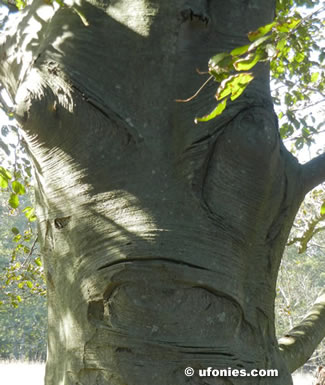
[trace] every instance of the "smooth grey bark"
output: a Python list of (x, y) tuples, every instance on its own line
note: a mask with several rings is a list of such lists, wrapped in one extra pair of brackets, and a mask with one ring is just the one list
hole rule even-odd
[(323, 153), (318, 156), (310, 161), (303, 165), (304, 183), (306, 191), (307, 192), (309, 191), (321, 183), (324, 182), (325, 178), (325, 154)]
[[(88, 18), (89, 26), (85, 27), (80, 18), (71, 8), (56, 9), (35, 2), (20, 15), (17, 23), (2, 41), (0, 80), (12, 95), (16, 95), (16, 118), (20, 121), (35, 166), (40, 237), (48, 286), (49, 337), (46, 385), (251, 384), (292, 384), (285, 357), (279, 349), (274, 332), (274, 299), (278, 268), (293, 220), (306, 191), (306, 184), (302, 168), (281, 142), (270, 96), (268, 67), (259, 66), (252, 86), (218, 118), (207, 124), (195, 125), (193, 120), (213, 108), (214, 85), (210, 85), (192, 103), (181, 104), (174, 101), (190, 96), (203, 82), (194, 69), (206, 69), (208, 59), (214, 54), (245, 44), (247, 32), (271, 21), (274, 15), (274, 1), (261, 1), (108, 0), (77, 3), (76, 7)], [(279, 378), (241, 378), (185, 377), (184, 369), (189, 366), (196, 368), (279, 369)]]

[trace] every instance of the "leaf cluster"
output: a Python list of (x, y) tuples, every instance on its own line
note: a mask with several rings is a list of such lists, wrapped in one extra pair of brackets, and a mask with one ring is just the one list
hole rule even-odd
[(323, 122), (318, 123), (316, 118), (309, 113), (308, 109), (325, 101), (325, 86), (324, 61), (325, 57), (324, 44), (324, 23), (325, 6), (314, 10), (319, 5), (319, 1), (311, 0), (277, 0), (277, 15), (274, 21), (248, 33), (248, 44), (234, 49), (230, 52), (219, 53), (212, 57), (208, 64), (208, 73), (210, 77), (193, 97), (183, 101), (189, 101), (196, 97), (200, 90), (212, 79), (218, 83), (215, 98), (218, 102), (215, 108), (205, 116), (195, 118), (195, 122), (206, 122), (222, 114), (228, 104), (242, 95), (247, 87), (254, 80), (254, 67), (260, 63), (269, 62), (272, 76), (272, 96), (280, 119), (280, 133), (283, 139), (292, 138), (296, 149), (300, 150), (305, 144), (310, 145), (314, 140), (314, 135), (320, 132)]
[(32, 187), (31, 182), (31, 166), (25, 152), (23, 142), (16, 127), (12, 125), (2, 127), (0, 139), (0, 159), (2, 163), (0, 170), (1, 216), (3, 219), (0, 228), (0, 232), (4, 241), (0, 256), (2, 270), (0, 272), (0, 284), (3, 295), (0, 300), (0, 304), (9, 303), (15, 307), (31, 294), (45, 295), (45, 283), (41, 260), (37, 248), (37, 237), (35, 233), (35, 223), (36, 219), (35, 210), (31, 202)]

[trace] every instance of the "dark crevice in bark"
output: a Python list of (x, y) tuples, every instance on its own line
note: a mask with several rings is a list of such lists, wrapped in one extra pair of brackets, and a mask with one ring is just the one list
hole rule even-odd
[[(197, 351), (197, 349), (203, 349), (206, 347), (202, 347), (198, 346), (199, 347), (192, 347), (195, 349), (192, 351), (186, 351), (183, 353), (187, 354), (191, 354), (195, 353), (195, 355), (202, 355), (200, 356), (209, 355), (215, 355), (227, 357), (236, 359), (235, 355), (228, 353), (222, 353), (214, 351), (209, 352), (207, 351)], [(190, 347), (184, 346), (183, 347), (188, 349)], [(253, 363), (254, 362), (249, 362), (251, 363)], [(182, 347), (181, 345), (180, 347)], [(246, 361), (248, 362), (250, 361)]]
[(72, 88), (78, 92), (81, 96), (83, 100), (84, 100), (89, 104), (102, 115), (111, 122), (112, 120), (116, 122), (118, 126), (122, 126), (125, 130), (127, 137), (127, 144), (134, 143), (138, 143), (144, 140), (136, 133), (135, 128), (131, 127), (121, 116), (90, 96), (85, 94), (85, 92), (79, 87), (72, 83)]
[(245, 318), (244, 317), (241, 306), (240, 305), (234, 298), (229, 295), (226, 294), (226, 293), (216, 290), (204, 285), (194, 285), (193, 288), (205, 290), (206, 291), (214, 296), (218, 297), (219, 298), (224, 298), (231, 302), (232, 303), (239, 309), (241, 313), (243, 318)]
[(224, 117), (221, 117), (221, 124), (219, 123), (216, 128), (214, 128), (213, 132), (206, 134), (200, 138), (196, 140), (186, 149), (185, 153), (190, 155), (193, 150), (200, 146), (206, 146), (209, 148), (204, 152), (205, 154), (204, 159), (196, 166), (192, 180), (192, 188), (194, 192), (198, 195), (199, 200), (201, 200), (208, 213), (212, 215), (212, 211), (209, 206), (209, 204), (206, 200), (204, 196), (204, 192), (206, 181), (208, 177), (209, 173), (210, 164), (215, 152), (215, 150), (218, 140), (227, 128), (227, 126), (233, 122), (240, 114), (248, 110), (255, 105), (251, 104), (248, 106), (241, 107), (239, 111), (232, 112), (231, 108), (229, 108), (229, 114), (225, 113)]
[(117, 261), (107, 264), (104, 265), (97, 269), (97, 272), (115, 265), (123, 264), (127, 264), (137, 262), (144, 263), (149, 262), (153, 262), (158, 261), (156, 262), (170, 263), (187, 266), (187, 267), (194, 268), (202, 270), (209, 270), (201, 266), (192, 264), (191, 263), (187, 263), (183, 261), (166, 258), (130, 258), (127, 260)]
[(54, 223), (55, 228), (59, 230), (60, 230), (67, 226), (71, 218), (71, 216), (66, 216), (68, 217), (55, 218)]
[(208, 11), (208, 1), (210, 0), (203, 0), (197, 1), (187, 0), (185, 4), (185, 6), (180, 13), (182, 18), (182, 21), (185, 22), (189, 20), (192, 21), (199, 21), (206, 25), (210, 22), (210, 19)]
[(287, 212), (289, 207), (288, 206), (288, 201), (287, 203), (288, 195), (288, 178), (285, 172), (284, 175), (284, 185), (282, 203), (281, 201), (279, 213), (274, 219), (266, 235), (266, 243), (271, 243), (275, 241), (278, 237), (282, 230), (282, 223)]
[(190, 8), (189, 8), (181, 11), (181, 14), (183, 22), (185, 22), (189, 20), (190, 18), (190, 21), (196, 20), (200, 21), (206, 25), (208, 25), (208, 24), (210, 21), (209, 17), (204, 13), (197, 13)]

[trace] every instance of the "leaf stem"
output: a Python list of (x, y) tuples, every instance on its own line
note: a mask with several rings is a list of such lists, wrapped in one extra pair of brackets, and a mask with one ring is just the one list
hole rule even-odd
[(196, 92), (194, 95), (189, 98), (184, 100), (182, 99), (177, 99), (174, 101), (178, 102), (182, 102), (185, 103), (190, 101), (194, 99), (202, 90), (208, 83), (213, 77), (213, 75), (211, 75), (204, 83)]

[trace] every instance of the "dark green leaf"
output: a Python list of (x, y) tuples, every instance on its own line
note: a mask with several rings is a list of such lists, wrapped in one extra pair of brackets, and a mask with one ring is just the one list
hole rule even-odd
[(14, 235), (18, 235), (20, 231), (19, 230), (17, 227), (13, 227), (11, 230)]
[(220, 53), (212, 57), (209, 61), (209, 67), (215, 67), (219, 66), (222, 61), (226, 58), (229, 57), (231, 58), (231, 55), (228, 53)]
[(26, 192), (25, 188), (21, 183), (17, 181), (13, 181), (12, 184), (12, 188), (15, 193), (21, 195), (25, 194)]
[(10, 206), (15, 209), (19, 206), (19, 198), (17, 194), (13, 193), (10, 195), (9, 204)]

